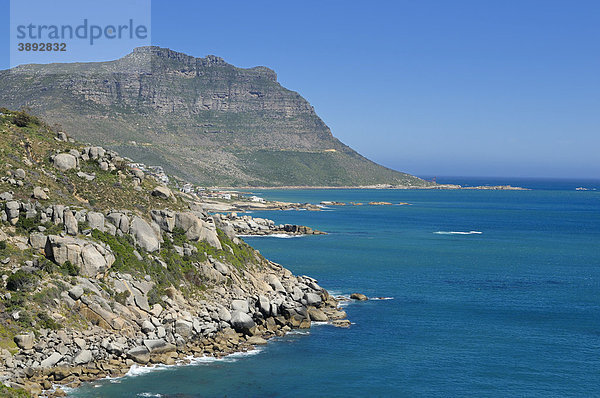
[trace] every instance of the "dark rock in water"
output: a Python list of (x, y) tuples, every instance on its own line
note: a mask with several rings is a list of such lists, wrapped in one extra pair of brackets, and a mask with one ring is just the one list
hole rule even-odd
[(368, 297), (366, 295), (359, 293), (352, 293), (350, 297), (352, 299), (360, 301), (364, 301), (368, 300)]
[(342, 320), (336, 320), (332, 321), (332, 325), (336, 327), (348, 328), (350, 325), (351, 324), (349, 320), (344, 319)]

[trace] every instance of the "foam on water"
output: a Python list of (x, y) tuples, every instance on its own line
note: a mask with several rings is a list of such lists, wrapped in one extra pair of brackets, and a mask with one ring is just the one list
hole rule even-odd
[(278, 233), (275, 234), (263, 235), (257, 235), (241, 234), (236, 236), (238, 237), (242, 237), (242, 238), (246, 237), (259, 238), (279, 238), (283, 239), (296, 238), (307, 236), (303, 234), (295, 235), (293, 235)]
[(160, 370), (165, 370), (176, 366), (178, 365), (162, 365), (164, 364), (146, 366), (142, 366), (134, 364), (125, 375), (125, 377), (133, 377), (143, 375), (152, 372)]
[(445, 235), (467, 235), (482, 234), (482, 232), (480, 231), (467, 231), (469, 232), (463, 231), (436, 231), (438, 232), (434, 232), (434, 234)]

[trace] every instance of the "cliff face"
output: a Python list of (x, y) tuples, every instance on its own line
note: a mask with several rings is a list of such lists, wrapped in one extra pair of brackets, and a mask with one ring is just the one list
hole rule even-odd
[(123, 154), (151, 164), (165, 164), (168, 171), (198, 183), (210, 185), (366, 185), (385, 183), (423, 186), (424, 182), (414, 177), (384, 168), (366, 159), (336, 139), (308, 102), (297, 93), (286, 89), (279, 84), (275, 72), (265, 67), (245, 69), (237, 68), (214, 56), (199, 58), (156, 47), (143, 47), (116, 61), (97, 63), (34, 65), (21, 66), (12, 71), (0, 71), (0, 105), (12, 108), (28, 107), (51, 122), (60, 122), (65, 131), (77, 138), (117, 149)]

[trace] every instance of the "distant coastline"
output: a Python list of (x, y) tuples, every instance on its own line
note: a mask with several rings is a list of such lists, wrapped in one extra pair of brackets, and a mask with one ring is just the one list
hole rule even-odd
[(413, 189), (418, 190), (494, 190), (531, 190), (531, 188), (527, 188), (509, 185), (498, 185), (488, 186), (484, 185), (476, 186), (464, 186), (456, 184), (439, 184), (431, 186), (402, 186), (379, 184), (378, 185), (356, 186), (252, 186), (230, 187), (210, 187), (211, 189), (230, 190), (287, 190), (310, 189), (378, 189), (401, 190), (409, 190)]

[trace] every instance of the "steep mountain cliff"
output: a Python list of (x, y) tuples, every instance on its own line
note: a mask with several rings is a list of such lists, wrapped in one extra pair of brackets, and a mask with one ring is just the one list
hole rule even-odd
[(198, 58), (158, 47), (143, 47), (116, 61), (93, 63), (26, 65), (0, 72), (0, 106), (15, 108), (27, 107), (52, 123), (60, 123), (64, 131), (79, 139), (118, 150), (122, 154), (150, 164), (165, 164), (167, 171), (200, 184), (228, 186), (280, 186), (284, 185), (325, 186), (388, 184), (422, 186), (428, 184), (415, 177), (385, 168), (370, 161), (336, 139), (308, 102), (297, 93), (286, 89), (279, 84), (275, 72), (265, 67), (245, 69), (237, 68), (214, 56)]

